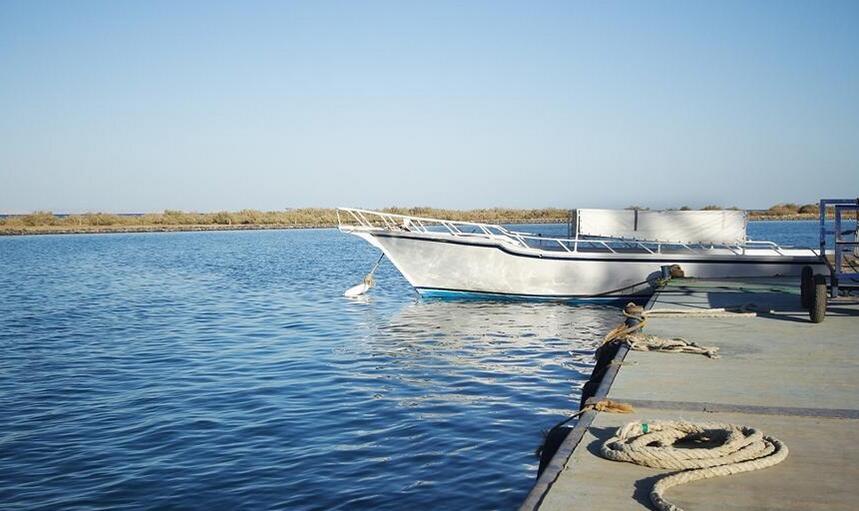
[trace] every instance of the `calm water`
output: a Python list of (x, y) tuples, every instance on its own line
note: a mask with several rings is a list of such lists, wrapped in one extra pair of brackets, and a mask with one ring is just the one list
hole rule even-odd
[[(5, 509), (285, 509), (516, 508), (535, 478), (541, 431), (576, 409), (580, 389), (590, 371), (593, 349), (601, 335), (618, 320), (618, 312), (610, 307), (530, 303), (430, 302), (417, 300), (405, 281), (386, 263), (378, 271), (378, 286), (366, 300), (350, 301), (341, 296), (344, 289), (358, 282), (375, 260), (375, 251), (363, 242), (332, 230), (311, 230), (0, 238), (0, 411), (0, 508)], [(817, 242), (814, 223), (769, 223), (751, 224), (751, 236), (798, 244)], [(544, 233), (563, 232), (564, 226), (541, 226)]]

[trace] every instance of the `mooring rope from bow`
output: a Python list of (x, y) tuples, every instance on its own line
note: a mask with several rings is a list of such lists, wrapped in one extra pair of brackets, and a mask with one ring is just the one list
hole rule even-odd
[[(649, 467), (675, 470), (679, 471), (662, 478), (655, 483), (650, 493), (651, 502), (659, 511), (683, 511), (680, 507), (667, 500), (664, 495), (669, 488), (694, 481), (762, 469), (778, 464), (787, 458), (789, 450), (783, 442), (752, 427), (725, 423), (697, 423), (685, 421), (655, 421), (651, 422), (631, 422), (618, 429), (613, 437), (604, 442), (599, 451), (601, 456), (609, 460), (627, 462)], [(683, 447), (674, 447), (679, 444), (687, 444)]]
[(386, 254), (382, 253), (368, 274), (363, 278), (361, 283), (348, 289), (344, 292), (344, 296), (351, 298), (361, 296), (375, 286), (375, 281), (374, 274), (385, 256)]

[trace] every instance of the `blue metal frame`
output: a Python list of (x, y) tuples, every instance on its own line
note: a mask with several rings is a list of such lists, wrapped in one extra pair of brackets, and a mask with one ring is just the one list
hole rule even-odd
[[(859, 285), (859, 272), (843, 272), (843, 255), (859, 246), (855, 236), (855, 231), (842, 231), (842, 221), (844, 213), (854, 212), (857, 216), (857, 224), (859, 224), (859, 198), (856, 199), (821, 199), (819, 206), (820, 248), (821, 257), (830, 271), (830, 293), (833, 298), (838, 296), (839, 284), (844, 285), (844, 281), (851, 281), (850, 288)], [(827, 207), (834, 207), (835, 223), (833, 230), (827, 230), (825, 224)], [(830, 264), (826, 256), (827, 242), (827, 235), (834, 235), (834, 241), (831, 249), (834, 255), (834, 264)], [(852, 240), (845, 239), (843, 235), (852, 233), (854, 236)]]

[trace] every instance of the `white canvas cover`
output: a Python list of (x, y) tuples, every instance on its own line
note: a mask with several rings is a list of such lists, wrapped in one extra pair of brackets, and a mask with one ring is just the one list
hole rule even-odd
[(746, 240), (746, 231), (747, 217), (745, 211), (732, 210), (659, 211), (591, 209), (578, 209), (578, 233), (583, 235), (681, 243), (740, 243)]

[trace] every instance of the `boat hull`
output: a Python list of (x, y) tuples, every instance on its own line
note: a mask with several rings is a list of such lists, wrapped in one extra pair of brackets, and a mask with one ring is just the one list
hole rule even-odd
[(653, 292), (661, 275), (661, 266), (679, 264), (687, 277), (710, 278), (781, 276), (799, 275), (803, 266), (812, 264), (817, 272), (825, 270), (813, 251), (804, 249), (776, 253), (770, 249), (758, 249), (739, 255), (726, 249), (713, 249), (702, 253), (642, 254), (579, 252), (553, 252), (517, 247), (499, 240), (465, 239), (431, 233), (385, 232), (353, 232), (379, 248), (417, 291), (426, 297), (502, 299), (614, 301), (645, 298)]

